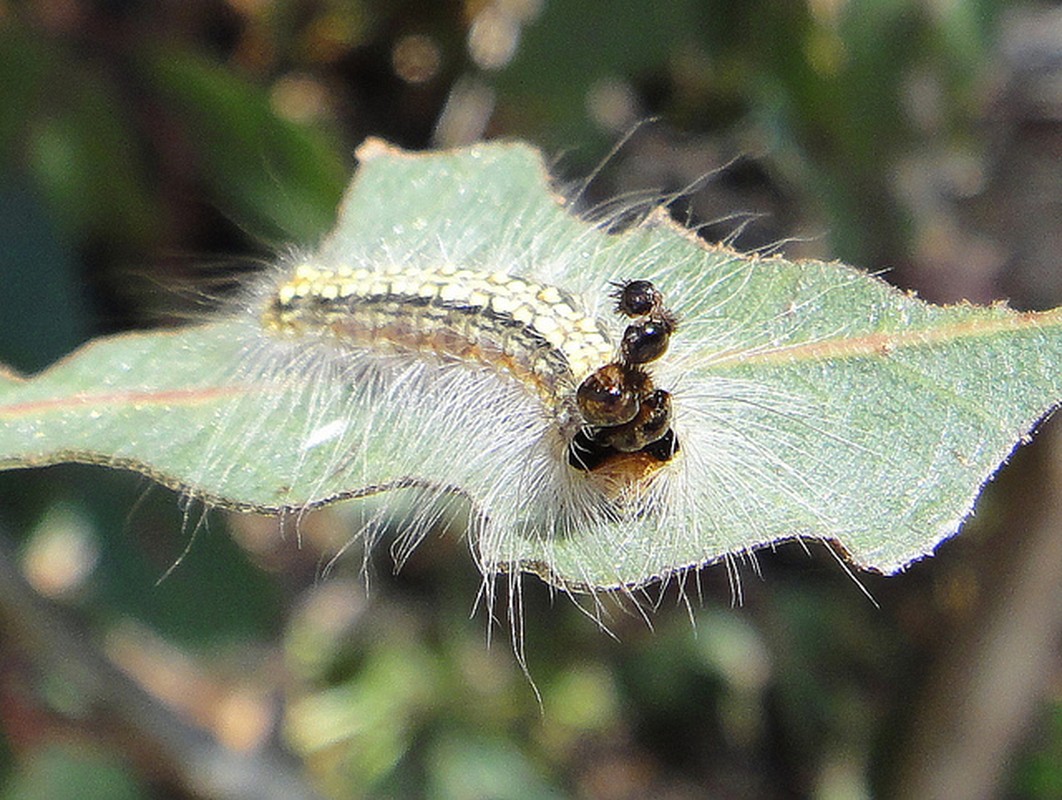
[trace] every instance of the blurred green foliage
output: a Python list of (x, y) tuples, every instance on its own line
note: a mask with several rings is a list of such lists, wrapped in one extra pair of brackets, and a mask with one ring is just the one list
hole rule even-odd
[[(998, 0), (959, 3), (676, 0), (598, 5), (571, 0), (455, 3), (302, 1), (167, 3), (65, 1), (0, 3), (0, 271), (6, 291), (0, 323), (0, 361), (38, 370), (91, 335), (157, 318), (161, 304), (129, 276), (178, 283), (201, 257), (264, 256), (286, 241), (309, 245), (329, 227), (357, 143), (371, 133), (411, 148), (460, 143), (458, 132), (528, 138), (556, 153), (566, 178), (583, 176), (635, 122), (656, 116), (610, 159), (585, 199), (590, 203), (617, 193), (681, 192), (741, 156), (700, 192), (676, 196), (676, 213), (706, 224), (736, 210), (739, 220), (706, 231), (755, 248), (793, 237), (796, 254), (831, 255), (872, 268), (893, 266), (892, 278), (935, 299), (990, 299), (1011, 277), (975, 270), (996, 252), (963, 231), (956, 203), (983, 190), (989, 210), (1004, 209), (1011, 198), (992, 196), (987, 124), (993, 87), (1006, 82), (999, 42), (1011, 5)], [(0, 477), (1, 533), (28, 573), (81, 622), (87, 638), (143, 681), (171, 681), (168, 702), (233, 747), (258, 748), (278, 730), (320, 790), (333, 797), (858, 797), (885, 786), (941, 637), (977, 612), (979, 547), (1013, 520), (1007, 485), (984, 500), (979, 520), (943, 558), (890, 581), (860, 576), (881, 608), (871, 605), (822, 547), (809, 556), (796, 546), (683, 578), (689, 610), (674, 586), (642, 601), (576, 598), (591, 615), (604, 614), (614, 640), (573, 604), (532, 580), (524, 581), (524, 641), (536, 692), (508, 649), (504, 607), (487, 648), (478, 574), (456, 534), (426, 543), (395, 577), (386, 549), (372, 557), (366, 596), (356, 553), (330, 561), (349, 536), (324, 513), (280, 533), (273, 521), (223, 520), (128, 475), (66, 467)], [(0, 650), (1, 798), (184, 797), (169, 766), (146, 760), (5, 640)], [(1058, 697), (1007, 780), (1010, 797), (1053, 798), (1062, 784)], [(1035, 480), (1035, 457), (1023, 457), (1011, 483)], [(744, 604), (731, 607), (738, 577)]]

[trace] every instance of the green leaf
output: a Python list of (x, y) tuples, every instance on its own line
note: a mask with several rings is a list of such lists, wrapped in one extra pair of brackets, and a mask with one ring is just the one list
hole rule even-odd
[(145, 177), (147, 171), (133, 124), (123, 105), (121, 93), (109, 75), (89, 58), (78, 58), (34, 31), (24, 30), (17, 23), (0, 32), (0, 107), (18, 111), (4, 114), (0, 120), (0, 162), (31, 177), (64, 228), (82, 236), (91, 234), (143, 242), (159, 213)]
[(128, 768), (103, 752), (97, 752), (90, 747), (70, 744), (57, 744), (32, 752), (16, 773), (7, 779), (0, 796), (4, 800), (29, 800), (46, 797), (55, 800), (137, 800), (150, 796), (146, 790), (138, 785)]
[(548, 492), (538, 470), (572, 471), (561, 452), (528, 437), (503, 378), (425, 364), (408, 382), (375, 385), (353, 367), (373, 358), (312, 340), (282, 343), (262, 331), (256, 315), (271, 284), (248, 294), (247, 308), (200, 327), (100, 339), (28, 381), (9, 374), (0, 385), (0, 465), (26, 467), (73, 460), (129, 467), (232, 508), (278, 513), (374, 492), (386, 485), (411, 487), (357, 500), (366, 522), (382, 511), (416, 526), (435, 518), (422, 503), (464, 497), (471, 501), (473, 542), (484, 570), (523, 568), (570, 589), (631, 586), (791, 537), (836, 540), (859, 566), (891, 572), (902, 568), (957, 531), (987, 479), (1062, 397), (1062, 310), (1020, 314), (1004, 307), (933, 307), (841, 264), (746, 258), (704, 245), (657, 213), (622, 234), (608, 234), (573, 217), (553, 197), (538, 153), (520, 144), (494, 144), (448, 153), (408, 155), (374, 142), (361, 149), (362, 163), (332, 235), (313, 260), (328, 264), (435, 266), (442, 264), (509, 273), (562, 287), (617, 337), (623, 324), (611, 310), (610, 280), (652, 279), (681, 320), (668, 353), (651, 367), (656, 385), (673, 392), (679, 451), (651, 484), (653, 502), (633, 510), (601, 500), (596, 513), (560, 508), (566, 497)]
[(175, 120), (203, 163), (203, 178), (227, 204), (224, 210), (254, 234), (273, 242), (279, 237), (317, 238), (327, 227), (328, 220), (322, 211), (334, 206), (342, 191), (345, 169), (338, 154), (343, 150), (337, 142), (319, 132), (278, 117), (261, 90), (240, 80), (218, 65), (176, 50), (145, 48), (140, 64), (167, 107), (176, 111)]

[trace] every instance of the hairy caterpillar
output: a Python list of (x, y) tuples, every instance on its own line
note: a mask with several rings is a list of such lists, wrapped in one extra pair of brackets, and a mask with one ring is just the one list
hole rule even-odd
[(584, 487), (616, 501), (618, 513), (632, 513), (618, 506), (638, 503), (655, 471), (673, 457), (678, 447), (670, 427), (670, 394), (654, 387), (641, 366), (661, 356), (675, 323), (650, 281), (632, 281), (617, 288), (617, 310), (637, 320), (627, 327), (617, 352), (598, 322), (580, 312), (578, 303), (556, 286), (531, 283), (500, 272), (486, 275), (445, 265), (437, 270), (371, 271), (344, 265), (328, 271), (304, 263), (281, 285), (260, 318), (265, 329), (296, 341), (312, 337), (328, 337), (354, 359), (390, 354), (471, 368), (483, 368), (524, 388), (530, 398), (537, 397), (554, 435), (567, 446), (568, 462), (577, 471), (559, 470), (558, 476), (572, 494)]

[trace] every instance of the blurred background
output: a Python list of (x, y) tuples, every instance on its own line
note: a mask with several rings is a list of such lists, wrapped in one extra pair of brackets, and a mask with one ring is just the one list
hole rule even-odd
[[(606, 603), (611, 635), (535, 578), (524, 579), (528, 679), (512, 656), (506, 619), (487, 620), (468, 546), (455, 531), (426, 542), (397, 575), (386, 551), (372, 556), (367, 589), (358, 552), (333, 560), (351, 533), (333, 511), (307, 518), (298, 537), (272, 520), (185, 508), (178, 497), (134, 475), (75, 465), (0, 474), (0, 798), (387, 797), (478, 798), (665, 798), (1062, 797), (1062, 447), (1048, 425), (988, 489), (964, 533), (900, 576), (856, 575), (872, 602), (824, 546), (783, 545), (739, 566), (741, 603), (723, 566), (687, 574), (684, 584)], [(516, 137), (541, 145), (562, 185), (576, 185), (600, 166), (584, 197), (589, 206), (620, 196), (666, 195), (675, 217), (741, 249), (846, 260), (935, 302), (1005, 300), (1024, 310), (1062, 303), (1062, 8), (997, 0), (613, 0), (452, 0), (0, 1), (0, 360), (23, 372), (37, 371), (92, 336), (177, 320), (171, 295), (151, 285), (224, 284), (289, 242), (311, 244), (329, 229), (359, 142), (373, 134), (410, 149), (456, 146), (482, 138)]]

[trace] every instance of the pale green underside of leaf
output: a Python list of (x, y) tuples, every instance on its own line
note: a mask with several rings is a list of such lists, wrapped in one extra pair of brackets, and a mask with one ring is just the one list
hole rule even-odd
[[(686, 488), (723, 497), (714, 520), (668, 518), (669, 533), (648, 522), (627, 525), (616, 538), (606, 532), (517, 542), (505, 552), (514, 564), (567, 586), (634, 586), (673, 571), (795, 536), (836, 540), (860, 566), (895, 572), (959, 529), (982, 487), (1012, 450), (1062, 398), (1062, 311), (1022, 315), (1001, 307), (932, 307), (841, 265), (740, 260), (727, 251), (705, 248), (668, 225), (645, 225), (617, 237), (598, 233), (567, 214), (550, 192), (538, 154), (522, 145), (491, 145), (450, 153), (413, 156), (369, 147), (333, 235), (321, 251), (334, 259), (353, 249), (391, 259), (410, 243), (442, 242), (443, 250), (475, 254), (462, 243), (501, 240), (513, 253), (541, 250), (545, 219), (549, 237), (586, 243), (585, 283), (606, 294), (609, 275), (658, 279), (682, 316), (671, 368), (660, 366), (657, 384), (676, 387), (676, 425), (684, 446), (677, 459), (706, 460), (712, 469), (684, 473), (726, 484)], [(77, 460), (131, 467), (175, 488), (239, 509), (270, 511), (303, 507), (357, 494), (365, 485), (352, 485), (330, 448), (298, 448), (307, 436), (306, 420), (278, 397), (278, 385), (235, 377), (255, 320), (232, 318), (182, 330), (121, 336), (95, 341), (31, 380), (8, 376), (0, 379), (0, 464), (10, 469)], [(683, 380), (696, 386), (753, 385), (733, 421), (745, 452), (765, 455), (762, 470), (744, 461), (733, 466), (755, 475), (746, 481), (695, 447), (706, 447), (695, 426), (718, 425), (726, 403), (696, 408), (703, 398), (682, 395)], [(385, 443), (376, 442), (358, 457), (372, 464), (375, 484), (410, 477), (392, 472)], [(713, 288), (690, 308), (682, 305), (686, 286)], [(422, 442), (428, 463), (446, 443)], [(769, 407), (772, 395), (781, 398), (781, 409)]]

